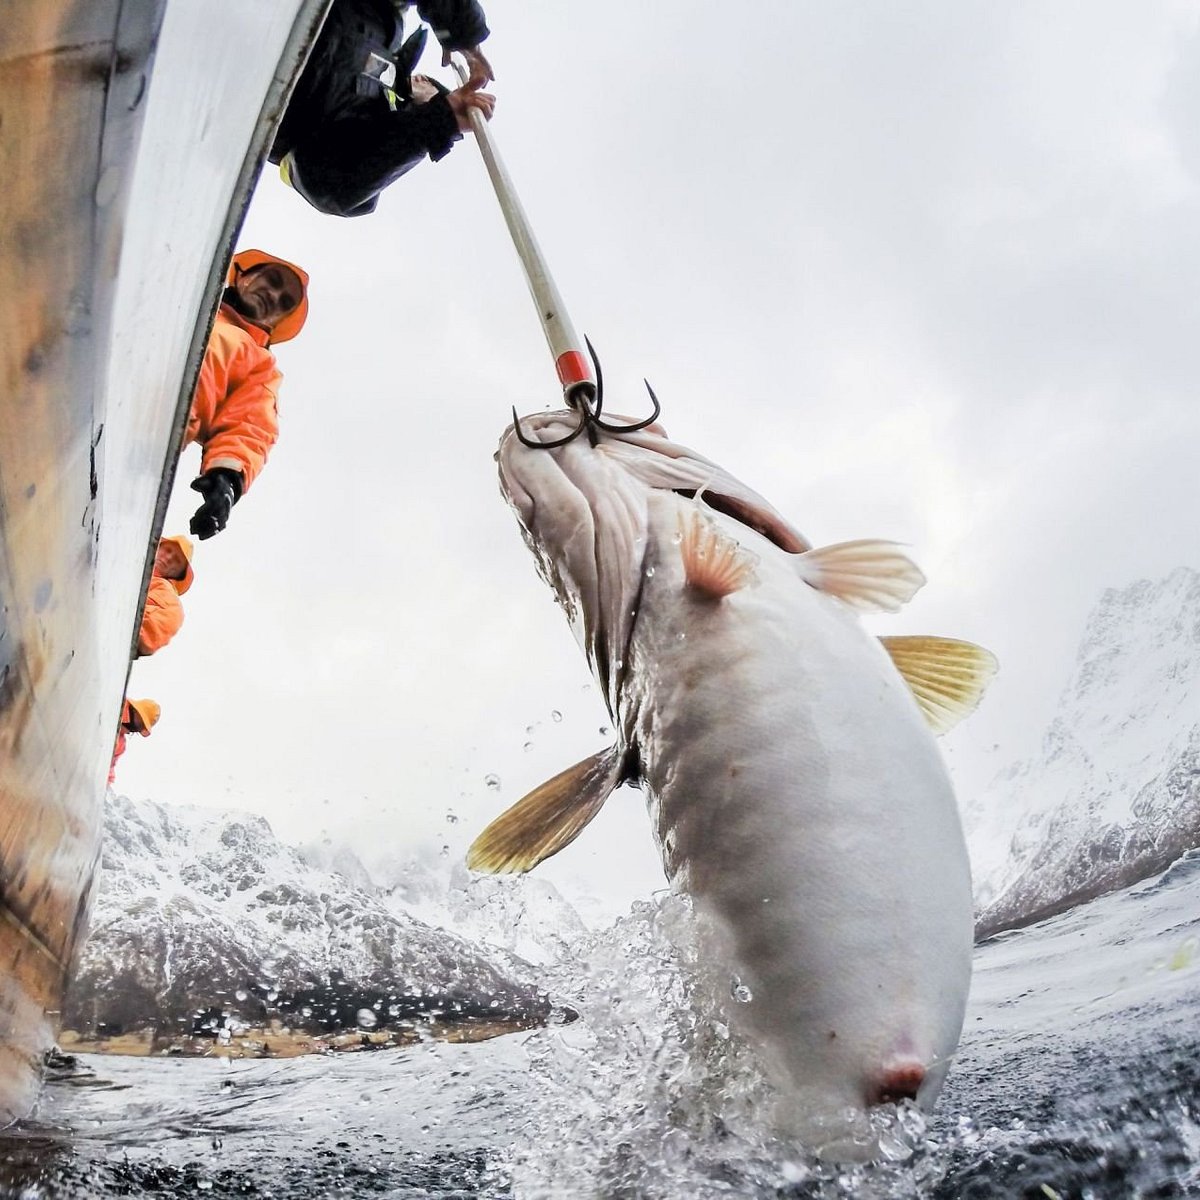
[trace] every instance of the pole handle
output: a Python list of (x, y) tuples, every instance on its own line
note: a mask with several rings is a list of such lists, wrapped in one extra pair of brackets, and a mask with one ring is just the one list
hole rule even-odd
[[(595, 386), (588, 358), (583, 349), (583, 342), (574, 327), (497, 147), (487, 121), (473, 106), (469, 111), (469, 121), (523, 269), (555, 366), (560, 383), (568, 400), (586, 384), (594, 397)], [(452, 64), (461, 82), (466, 83), (469, 75), (456, 57)]]

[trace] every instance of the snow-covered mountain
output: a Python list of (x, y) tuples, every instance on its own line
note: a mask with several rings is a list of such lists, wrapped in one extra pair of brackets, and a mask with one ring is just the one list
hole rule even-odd
[(159, 805), (110, 795), (106, 811), (103, 863), (92, 927), (64, 1010), (64, 1027), (89, 1037), (151, 1027), (164, 1036), (210, 1031), (230, 1021), (258, 1028), (276, 1020), (299, 1032), (327, 1032), (359, 1026), (382, 1030), (392, 1022), (427, 1015), (529, 1021), (544, 1019), (551, 1006), (533, 980), (533, 968), (512, 954), (497, 954), (385, 904), (351, 863), (338, 862), (338, 871), (314, 866), (275, 838), (266, 820), (252, 815)]
[(1181, 567), (1160, 582), (1140, 581), (1120, 590), (1107, 590), (1088, 619), (1073, 672), (1037, 756), (1003, 770), (965, 812), (975, 876), (980, 935), (1033, 921), (1151, 875), (1200, 842), (1200, 572)]

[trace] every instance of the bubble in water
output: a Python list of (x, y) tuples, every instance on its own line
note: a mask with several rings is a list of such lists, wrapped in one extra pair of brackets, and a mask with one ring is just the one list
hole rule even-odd
[(356, 1016), (356, 1022), (359, 1027), (365, 1029), (370, 1029), (375, 1027), (378, 1022), (378, 1018), (376, 1014), (373, 1010), (366, 1008), (362, 1008), (357, 1011)]
[(248, 994), (245, 990), (239, 989), (235, 991), (235, 998), (240, 1002), (244, 1001), (248, 998)]
[(786, 1182), (793, 1184), (803, 1182), (808, 1178), (810, 1171), (802, 1165), (791, 1161), (784, 1161), (780, 1167), (781, 1174)]
[(527, 753), (531, 751), (534, 747), (534, 743), (532, 741), (528, 741), (523, 744), (523, 751)]
[(500, 790), (501, 782), (500, 778), (497, 774), (491, 773), (485, 776), (484, 781), (485, 785), (491, 790), (496, 791)]
[(563, 717), (562, 713), (558, 710), (552, 710), (551, 715), (552, 722), (559, 723), (562, 721)]
[(732, 998), (739, 1003), (749, 1003), (754, 998), (751, 989), (742, 983), (737, 977), (732, 977), (730, 993)]

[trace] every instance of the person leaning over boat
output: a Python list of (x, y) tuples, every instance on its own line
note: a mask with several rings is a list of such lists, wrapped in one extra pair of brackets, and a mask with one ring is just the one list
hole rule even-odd
[(425, 158), (440, 161), (469, 128), (472, 109), (491, 119), (495, 97), (478, 90), (495, 76), (479, 45), (489, 34), (483, 10), (475, 0), (417, 0), (419, 15), (432, 26), (443, 50), (443, 66), (449, 63), (451, 51), (461, 52), (470, 68), (467, 82), (452, 92), (425, 77), (412, 74), (424, 46), (425, 28), (403, 39), (403, 12), (409, 7), (408, 0), (335, 0), (289, 101), (269, 153), (269, 161), (279, 165), (281, 177), (318, 211), (345, 218), (374, 212), (380, 193)]
[(192, 569), (193, 543), (184, 534), (161, 538), (157, 548), (138, 636), (136, 657), (149, 656), (167, 644), (183, 624), (184, 612), (180, 598), (190, 587), (194, 578)]
[(190, 486), (205, 498), (190, 520), (189, 531), (203, 541), (224, 529), (232, 509), (260, 473), (278, 436), (277, 391), (282, 378), (269, 347), (297, 336), (308, 314), (308, 275), (296, 265), (259, 250), (245, 250), (233, 256), (222, 301), (205, 351), (183, 443), (198, 442), (202, 448), (201, 472)]
[(112, 758), (108, 780), (110, 786), (114, 781), (117, 761), (125, 751), (127, 734), (137, 733), (147, 738), (161, 715), (161, 707), (153, 700), (147, 699), (127, 700), (123, 704), (120, 724)]

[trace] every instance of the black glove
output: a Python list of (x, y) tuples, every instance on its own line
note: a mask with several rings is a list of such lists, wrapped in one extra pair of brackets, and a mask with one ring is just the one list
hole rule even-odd
[(240, 497), (242, 490), (242, 477), (240, 473), (226, 468), (212, 468), (193, 481), (189, 487), (203, 494), (204, 502), (193, 515), (189, 523), (189, 531), (200, 540), (206, 540), (225, 528), (232, 508)]

